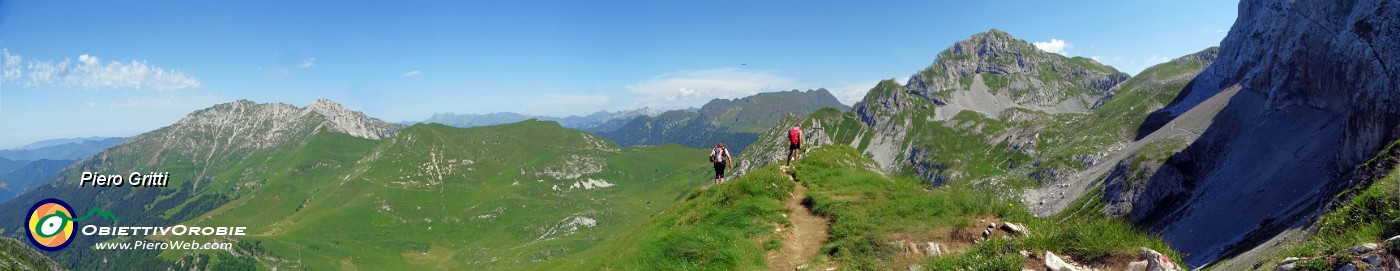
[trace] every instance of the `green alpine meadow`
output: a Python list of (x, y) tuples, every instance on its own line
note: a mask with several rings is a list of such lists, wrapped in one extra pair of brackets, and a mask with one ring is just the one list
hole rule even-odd
[[(154, 266), (187, 264), (203, 268), (246, 267), (270, 268), (305, 267), (388, 269), (407, 267), (418, 269), (523, 269), (579, 252), (622, 234), (681, 199), (688, 190), (705, 181), (703, 161), (690, 157), (695, 150), (673, 145), (624, 148), (591, 134), (561, 127), (555, 122), (530, 121), (475, 128), (457, 128), (434, 124), (420, 124), (404, 128), (391, 137), (376, 141), (331, 131), (316, 131), (282, 150), (251, 154), (247, 158), (227, 161), (258, 161), (228, 165), (219, 160), (189, 163), (184, 168), (225, 167), (195, 192), (153, 198), (149, 203), (128, 207), (134, 196), (111, 196), (125, 201), (93, 203), (117, 214), (125, 225), (173, 219), (185, 226), (247, 226), (249, 233), (234, 240), (194, 236), (166, 236), (122, 237), (91, 242), (123, 242), (136, 237), (149, 241), (236, 242), (234, 250), (190, 253), (168, 249), (157, 256), (130, 254), (125, 260)], [(129, 190), (112, 188), (98, 193), (98, 198)], [(112, 160), (142, 160), (139, 153), (129, 157), (111, 157)], [(171, 185), (194, 192), (188, 181)], [(170, 170), (177, 176), (197, 172)], [(136, 138), (127, 144), (141, 144), (145, 138)], [(75, 198), (81, 196), (58, 194), (55, 198)], [(308, 113), (313, 122), (325, 117)], [(83, 251), (66, 252), (79, 258)], [(76, 180), (63, 180), (61, 185), (69, 185)], [(164, 163), (167, 169), (178, 163)]]
[(0, 270), (938, 270), (1167, 271), (1200, 270), (1400, 270), (1400, 50), (1400, 5), (1386, 0), (1328, 1), (1245, 0), (1236, 2), (994, 3), (715, 2), (243, 3), (0, 3), (0, 147), (0, 247)]

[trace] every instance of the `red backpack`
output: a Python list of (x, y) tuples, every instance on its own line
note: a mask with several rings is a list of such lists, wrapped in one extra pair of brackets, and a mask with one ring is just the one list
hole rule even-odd
[(790, 143), (800, 143), (800, 130), (795, 127), (790, 130), (789, 135), (789, 139)]

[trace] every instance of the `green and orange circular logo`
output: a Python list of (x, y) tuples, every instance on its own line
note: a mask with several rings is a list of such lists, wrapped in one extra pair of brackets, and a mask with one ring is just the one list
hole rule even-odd
[(72, 242), (76, 226), (73, 220), (73, 208), (59, 199), (49, 198), (37, 202), (30, 210), (26, 222), (29, 239), (36, 247), (46, 251), (56, 251), (64, 248)]

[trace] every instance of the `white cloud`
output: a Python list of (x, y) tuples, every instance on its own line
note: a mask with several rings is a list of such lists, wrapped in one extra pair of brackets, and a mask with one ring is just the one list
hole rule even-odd
[(702, 70), (685, 70), (658, 75), (648, 80), (631, 84), (626, 87), (629, 91), (642, 95), (634, 101), (634, 106), (647, 106), (655, 108), (669, 108), (699, 106), (713, 99), (726, 99), (743, 97), (766, 91), (796, 89), (801, 89), (802, 85), (793, 79), (767, 72), (735, 68), (721, 68)]
[(404, 73), (401, 75), (404, 77), (416, 77), (421, 75), (422, 74), (420, 70), (415, 69)]
[(8, 81), (8, 80), (20, 78), (22, 69), (21, 65), (22, 57), (10, 54), (8, 49), (0, 49), (0, 63), (4, 63), (0, 68), (4, 71), (0, 71), (0, 80)]
[[(144, 61), (133, 60), (127, 63), (111, 61), (104, 64), (99, 57), (86, 54), (79, 55), (76, 63), (66, 58), (61, 61), (46, 60), (42, 61), (24, 61), (21, 56), (10, 54), (6, 48), (0, 51), (4, 69), (0, 76), (7, 83), (17, 83), (30, 87), (39, 86), (96, 89), (112, 88), (168, 90), (175, 90), (201, 87), (201, 82), (194, 77), (179, 71), (152, 66)], [(21, 79), (18, 83), (12, 79)], [(23, 80), (26, 75), (28, 80)]]
[(1034, 42), (1033, 45), (1039, 49), (1047, 52), (1059, 54), (1066, 56), (1068, 56), (1069, 49), (1073, 48), (1073, 45), (1063, 40), (1057, 39), (1052, 39), (1047, 42)]
[(295, 66), (298, 68), (308, 68), (312, 67), (316, 65), (315, 60), (315, 58), (307, 58), (302, 60)]

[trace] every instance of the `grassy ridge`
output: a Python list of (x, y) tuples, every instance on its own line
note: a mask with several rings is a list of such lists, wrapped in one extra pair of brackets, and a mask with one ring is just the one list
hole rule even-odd
[(720, 185), (690, 193), (685, 200), (653, 218), (650, 222), (615, 242), (581, 254), (579, 259), (562, 261), (555, 268), (563, 270), (592, 269), (632, 270), (766, 270), (765, 251), (780, 248), (780, 237), (773, 232), (776, 225), (790, 223), (783, 215), (784, 211), (783, 201), (793, 189), (793, 184), (774, 166), (767, 166)]
[(61, 266), (36, 250), (29, 244), (24, 241), (4, 237), (0, 237), (0, 270), (64, 270)]
[[(903, 267), (890, 265), (900, 248), (888, 245), (892, 235), (925, 235), (940, 229), (976, 227), (972, 217), (980, 216), (1029, 218), (1028, 214), (1014, 206), (998, 203), (990, 193), (977, 193), (960, 185), (945, 186), (931, 192), (923, 189), (921, 183), (909, 178), (892, 178), (870, 170), (874, 162), (861, 156), (849, 147), (828, 147), (816, 148), (799, 162), (795, 173), (810, 187), (808, 194), (813, 204), (813, 211), (832, 220), (831, 241), (824, 247), (825, 251), (844, 267), (873, 270)], [(1020, 262), (1018, 258), (1003, 266), (1016, 266), (1018, 271)]]
[[(1091, 263), (1115, 257), (1135, 257), (1138, 247), (1148, 247), (1176, 258), (1180, 257), (1158, 239), (1141, 234), (1139, 230), (1116, 218), (1084, 214), (1045, 218), (1034, 217), (1012, 201), (1001, 198), (991, 191), (976, 189), (957, 183), (930, 190), (924, 190), (919, 182), (909, 178), (888, 177), (869, 169), (874, 163), (846, 146), (826, 146), (814, 150), (799, 163), (795, 172), (810, 188), (808, 194), (814, 206), (814, 212), (832, 219), (832, 239), (823, 250), (843, 267), (870, 270), (907, 268), (895, 264), (920, 264), (935, 270), (1021, 270), (1024, 260), (1018, 252), (1024, 250), (1038, 253), (1047, 250)], [(977, 222), (982, 219), (1016, 222), (1030, 228), (1032, 233), (1028, 238), (993, 239), (963, 248), (951, 255), (934, 258), (900, 256), (900, 248), (891, 244), (898, 237), (919, 236), (936, 239), (958, 232), (979, 231), (986, 225)], [(1080, 205), (1095, 204), (1097, 200), (1085, 200)]]

